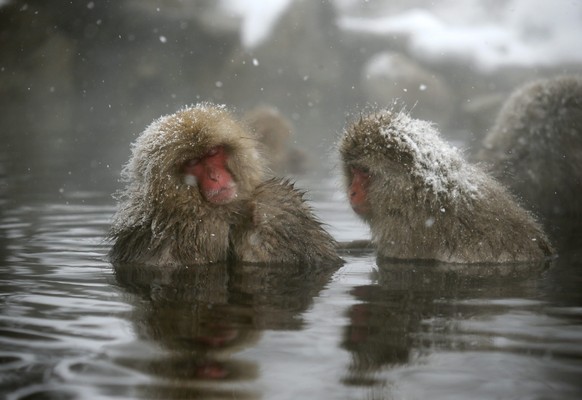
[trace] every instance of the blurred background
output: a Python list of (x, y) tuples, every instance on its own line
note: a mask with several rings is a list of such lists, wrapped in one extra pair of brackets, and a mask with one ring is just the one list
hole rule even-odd
[(342, 269), (313, 275), (293, 268), (244, 268), (235, 272), (215, 264), (209, 268), (177, 270), (128, 268), (114, 272), (104, 256), (111, 245), (103, 238), (115, 209), (111, 193), (118, 188), (120, 171), (130, 154), (130, 143), (156, 118), (200, 101), (222, 102), (247, 121), (257, 107), (275, 107), (283, 118), (289, 158), (303, 165), (293, 171), (300, 187), (308, 188), (312, 207), (338, 242), (368, 238), (369, 230), (351, 210), (338, 180), (337, 141), (346, 123), (368, 108), (397, 106), (411, 110), (414, 117), (433, 120), (447, 139), (464, 148), (468, 156), (478, 149), (505, 98), (517, 87), (534, 79), (582, 72), (582, 0), (0, 0), (0, 372), (0, 399), (244, 398), (408, 399), (519, 398), (580, 399), (582, 368), (582, 246), (571, 256), (563, 253), (547, 271), (531, 265), (468, 269), (400, 262), (378, 264), (372, 251), (347, 254)]
[(491, 126), (501, 104), (511, 90), (532, 79), (582, 71), (582, 1), (562, 0), (444, 0), (436, 2), (425, 0), (266, 0), (93, 0), (0, 0), (0, 174), (13, 178), (11, 190), (34, 184), (54, 192), (74, 191), (81, 187), (107, 189), (116, 187), (120, 169), (129, 156), (131, 142), (154, 119), (189, 104), (206, 101), (228, 104), (239, 116), (260, 105), (274, 106), (291, 122), (293, 145), (302, 149), (308, 162), (307, 174), (328, 173), (334, 169), (335, 143), (346, 122), (370, 104), (387, 107), (397, 98), (415, 117), (433, 120), (448, 139), (461, 142), (470, 152)]

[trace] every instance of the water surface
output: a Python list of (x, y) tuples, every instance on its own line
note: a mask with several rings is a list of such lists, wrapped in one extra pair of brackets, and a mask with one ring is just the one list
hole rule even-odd
[[(21, 183), (15, 192), (4, 191), (0, 220), (0, 397), (8, 399), (300, 399), (579, 399), (582, 395), (582, 255), (571, 252), (548, 264), (497, 266), (441, 266), (419, 263), (377, 262), (371, 251), (344, 253), (345, 265), (338, 270), (308, 271), (303, 268), (246, 266), (235, 270), (225, 265), (191, 268), (158, 269), (130, 266), (114, 271), (104, 258), (109, 245), (103, 239), (115, 207), (108, 191), (34, 190)], [(352, 214), (335, 184), (322, 185), (307, 181), (315, 210), (340, 242), (368, 237), (368, 231)]]

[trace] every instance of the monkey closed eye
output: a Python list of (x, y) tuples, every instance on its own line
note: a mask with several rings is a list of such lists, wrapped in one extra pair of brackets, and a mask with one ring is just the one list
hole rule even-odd
[(223, 146), (213, 147), (201, 157), (192, 159), (185, 162), (183, 166), (184, 180), (186, 184), (197, 184), (203, 197), (210, 203), (219, 204), (226, 204), (234, 200), (237, 196), (237, 191), (236, 184), (231, 173), (227, 168), (227, 161), (229, 156)]

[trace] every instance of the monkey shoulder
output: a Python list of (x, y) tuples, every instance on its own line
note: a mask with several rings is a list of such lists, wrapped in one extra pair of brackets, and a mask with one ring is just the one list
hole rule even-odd
[(273, 178), (261, 184), (256, 188), (249, 206), (250, 222), (246, 227), (235, 236), (238, 243), (237, 250), (242, 261), (259, 262), (286, 262), (315, 264), (332, 262), (336, 264), (341, 263), (341, 259), (337, 256), (335, 240), (325, 230), (304, 199), (304, 192), (296, 188), (288, 179)]
[(256, 208), (278, 214), (283, 214), (287, 212), (293, 212), (295, 215), (298, 210), (309, 211), (304, 198), (305, 192), (296, 188), (294, 184), (290, 180), (281, 178), (272, 178), (259, 185), (255, 190), (253, 197), (253, 202)]
[(151, 231), (142, 226), (114, 226), (110, 231), (107, 238), (112, 242), (112, 246), (108, 254), (108, 258), (110, 262), (114, 263), (140, 262), (145, 260), (150, 252), (150, 248), (152, 239)]
[[(297, 235), (304, 234), (306, 230), (310, 231), (315, 230), (323, 230), (320, 223), (315, 216), (304, 198), (305, 192), (296, 188), (292, 182), (286, 179), (274, 178), (260, 184), (255, 190), (249, 207), (251, 215), (252, 226), (256, 229), (262, 229), (284, 231), (286, 235)], [(275, 236), (277, 232), (272, 232)]]

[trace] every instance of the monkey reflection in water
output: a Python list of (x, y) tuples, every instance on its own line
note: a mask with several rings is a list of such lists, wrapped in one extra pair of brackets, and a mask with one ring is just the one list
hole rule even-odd
[(303, 264), (342, 264), (337, 254), (335, 241), (322, 227), (303, 198), (303, 194), (287, 181), (276, 178), (265, 180), (263, 161), (258, 151), (256, 138), (232, 117), (226, 107), (203, 103), (160, 118), (152, 123), (134, 142), (131, 157), (121, 174), (127, 185), (118, 195), (119, 204), (110, 234), (114, 243), (109, 254), (112, 263), (183, 264), (204, 264), (230, 260), (255, 263), (271, 262)]
[[(351, 353), (351, 363), (342, 381), (348, 385), (386, 387), (387, 379), (383, 372), (390, 368), (423, 364), (435, 353), (457, 352), (461, 350), (486, 351), (491, 349), (490, 337), (486, 334), (467, 335), (465, 324), (485, 319), (489, 325), (493, 315), (502, 315), (508, 312), (505, 307), (494, 307), (495, 311), (484, 305), (510, 298), (535, 298), (538, 294), (537, 280), (557, 260), (546, 260), (524, 263), (473, 264), (435, 263), (431, 261), (385, 259), (378, 262), (377, 267), (372, 271), (369, 284), (354, 286), (350, 292), (357, 301), (348, 310), (349, 323), (345, 326), (341, 346)], [(463, 304), (461, 312), (459, 304)]]
[[(135, 264), (120, 264), (115, 267), (116, 282), (124, 288), (124, 295), (133, 307), (130, 315), (137, 337), (146, 343), (150, 343), (165, 350), (161, 353), (153, 352), (150, 358), (145, 353), (136, 358), (129, 357), (116, 361), (125, 367), (158, 377), (170, 379), (184, 391), (182, 398), (219, 398), (226, 393), (225, 398), (254, 398), (250, 386), (225, 389), (218, 386), (200, 386), (196, 382), (253, 382), (260, 373), (259, 364), (237, 353), (254, 346), (261, 340), (262, 332), (276, 330), (293, 331), (302, 329), (305, 323), (303, 315), (329, 280), (336, 268), (307, 268), (303, 265), (253, 264), (241, 264), (233, 268), (227, 263), (190, 266), (172, 265), (161, 268), (155, 265)], [(162, 386), (158, 398), (170, 398), (174, 386)], [(148, 394), (153, 390), (147, 387)]]
[(347, 127), (339, 145), (348, 196), (353, 210), (371, 226), (372, 238), (380, 258), (421, 259), (457, 263), (496, 263), (540, 260), (552, 254), (553, 249), (541, 227), (528, 212), (521, 207), (505, 188), (479, 168), (466, 162), (457, 150), (445, 142), (430, 123), (412, 118), (404, 111), (384, 110), (363, 117)]

